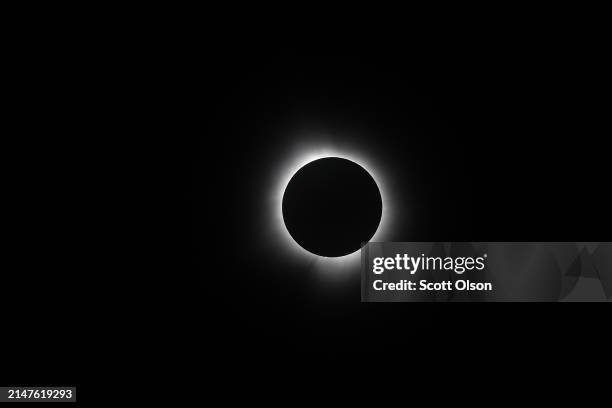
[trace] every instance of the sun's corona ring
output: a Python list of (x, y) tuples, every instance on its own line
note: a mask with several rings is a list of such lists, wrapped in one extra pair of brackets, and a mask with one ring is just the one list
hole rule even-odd
[(359, 250), (343, 256), (333, 257), (322, 257), (309, 252), (298, 244), (293, 238), (287, 229), (283, 217), (283, 211), (282, 206), (284, 193), (291, 179), (297, 171), (309, 163), (319, 159), (330, 157), (342, 158), (355, 163), (362, 167), (371, 175), (379, 189), (382, 201), (382, 211), (378, 228), (369, 241), (379, 241), (386, 240), (391, 230), (391, 221), (394, 216), (394, 200), (390, 199), (390, 188), (387, 181), (389, 177), (384, 177), (384, 166), (366, 156), (346, 147), (327, 146), (320, 143), (318, 147), (308, 146), (303, 146), (292, 155), (287, 156), (275, 173), (277, 176), (270, 192), (271, 205), (269, 207), (269, 217), (273, 227), (276, 247), (285, 249), (293, 258), (315, 263), (315, 268), (324, 273), (327, 279), (330, 271), (334, 276), (342, 276), (346, 273), (353, 274), (359, 268), (360, 254)]

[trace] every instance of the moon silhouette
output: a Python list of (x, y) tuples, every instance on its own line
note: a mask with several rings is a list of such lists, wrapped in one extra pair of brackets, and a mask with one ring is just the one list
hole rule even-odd
[(382, 214), (382, 200), (380, 191), (374, 179), (363, 167), (347, 159), (335, 157), (327, 157), (310, 162), (298, 170), (289, 181), (284, 193), (282, 203), (283, 220), (290, 235), (301, 247), (314, 254), (326, 257), (338, 257), (350, 254), (360, 249), (363, 243), (369, 241), (376, 232), (380, 223)]

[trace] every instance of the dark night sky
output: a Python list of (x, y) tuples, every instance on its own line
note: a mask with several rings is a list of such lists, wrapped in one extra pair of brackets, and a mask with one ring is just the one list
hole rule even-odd
[[(436, 380), (474, 363), (463, 347), (474, 344), (483, 358), (477, 368), (505, 368), (524, 355), (518, 346), (525, 344), (539, 356), (518, 369), (532, 368), (544, 349), (552, 362), (580, 359), (574, 350), (601, 354), (601, 338), (586, 338), (606, 326), (592, 308), (553, 304), (360, 304), (359, 279), (329, 280), (311, 263), (292, 255), (279, 240), (270, 217), (270, 193), (293, 146), (340, 138), (343, 144), (383, 165), (385, 182), (391, 183), (395, 209), (389, 238), (399, 241), (610, 241), (609, 150), (609, 69), (605, 48), (571, 34), (562, 39), (545, 29), (543, 39), (505, 42), (478, 30), (476, 42), (444, 35), (439, 45), (429, 46), (437, 30), (433, 25), (413, 35), (406, 31), (421, 16), (398, 14), (400, 22), (369, 16), (377, 24), (355, 19), (344, 9), (342, 19), (328, 18), (338, 35), (330, 36), (303, 11), (280, 18), (259, 4), (254, 6), (285, 27), (273, 27), (254, 14), (227, 23), (211, 12), (176, 15), (149, 16), (150, 9), (115, 10), (98, 25), (91, 21), (103, 11), (60, 10), (68, 25), (39, 7), (12, 17), (6, 43), (6, 100), (3, 145), (6, 228), (0, 302), (4, 313), (0, 370), (7, 385), (77, 385), (81, 401), (109, 399), (172, 396), (207, 400), (210, 376), (232, 388), (225, 396), (250, 395), (239, 381), (266, 382), (259, 392), (279, 391), (263, 372), (278, 361), (307, 374), (307, 388), (345, 362), (327, 358), (343, 352), (389, 352), (389, 362), (436, 371)], [(355, 375), (365, 375), (365, 357), (350, 355)], [(313, 378), (300, 364), (308, 361), (319, 373)], [(460, 363), (448, 363), (447, 352), (458, 352)], [(550, 345), (571, 345), (556, 356)], [(300, 40), (289, 35), (290, 27), (302, 32)], [(292, 373), (276, 370), (293, 382)], [(355, 22), (356, 27), (342, 27), (341, 22)], [(505, 35), (515, 41), (515, 27)], [(369, 359), (377, 365), (388, 357)], [(320, 135), (309, 141), (311, 129)], [(335, 387), (339, 376), (326, 383)]]

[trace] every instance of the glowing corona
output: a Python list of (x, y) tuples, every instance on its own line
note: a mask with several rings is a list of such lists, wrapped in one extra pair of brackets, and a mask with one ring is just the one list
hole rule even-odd
[(284, 191), (294, 174), (305, 165), (315, 160), (327, 157), (336, 157), (348, 159), (362, 166), (374, 179), (380, 191), (383, 203), (381, 219), (378, 229), (370, 241), (386, 241), (389, 233), (394, 212), (393, 201), (389, 199), (390, 193), (382, 167), (373, 160), (353, 150), (342, 147), (318, 144), (318, 147), (308, 147), (302, 146), (287, 157), (276, 170), (277, 177), (272, 187), (271, 198), (273, 205), (268, 206), (271, 212), (270, 217), (273, 221), (274, 232), (277, 240), (289, 250), (292, 255), (314, 263), (317, 270), (328, 272), (333, 271), (335, 276), (340, 276), (350, 272), (354, 273), (359, 271), (360, 255), (359, 250), (345, 256), (329, 258), (313, 254), (301, 247), (291, 236), (286, 228), (282, 214), (282, 203)]

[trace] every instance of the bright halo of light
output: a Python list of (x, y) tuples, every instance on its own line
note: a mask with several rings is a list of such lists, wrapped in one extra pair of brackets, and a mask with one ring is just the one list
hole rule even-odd
[[(315, 143), (310, 146), (303, 145), (296, 148), (293, 154), (286, 155), (287, 159), (282, 162), (277, 170), (277, 177), (272, 187), (271, 198), (273, 205), (269, 206), (274, 227), (276, 238), (285, 245), (292, 255), (313, 263), (316, 270), (326, 273), (326, 278), (341, 277), (348, 273), (352, 274), (359, 271), (360, 259), (360, 250), (344, 256), (336, 257), (327, 257), (314, 254), (300, 246), (289, 233), (284, 222), (282, 211), (282, 201), (287, 185), (298, 170), (312, 161), (328, 157), (334, 157), (343, 158), (354, 162), (362, 167), (372, 176), (378, 187), (382, 198), (382, 211), (380, 223), (371, 241), (385, 241), (389, 233), (395, 210), (391, 196), (390, 187), (387, 182), (382, 165), (355, 150), (336, 145)], [(334, 272), (330, 277), (329, 272)]]

